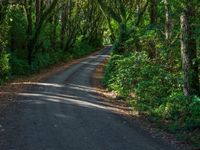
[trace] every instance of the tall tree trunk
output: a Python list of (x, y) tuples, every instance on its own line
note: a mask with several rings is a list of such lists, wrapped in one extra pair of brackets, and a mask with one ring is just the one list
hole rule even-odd
[(36, 14), (36, 25), (35, 25), (36, 27), (39, 23), (41, 15), (41, 7), (42, 3), (41, 5), (41, 0), (36, 0), (35, 4)]
[[(137, 0), (136, 2), (137, 6), (137, 17), (136, 15), (137, 20), (135, 24), (135, 25), (138, 29), (142, 21), (142, 18), (148, 6), (149, 2), (149, 1), (146, 2), (143, 8), (142, 7), (142, 1), (141, 0)], [(141, 46), (139, 37), (135, 36), (134, 44), (135, 44), (136, 51), (139, 51), (137, 52), (141, 51)]]
[(125, 41), (126, 41), (128, 37), (126, 36), (128, 36), (127, 33), (127, 27), (126, 23), (122, 23), (120, 24), (119, 25), (119, 33), (118, 44), (119, 44), (117, 49), (117, 53), (122, 54), (124, 53), (124, 49), (123, 45)]
[(154, 25), (155, 23), (156, 25), (157, 19), (157, 0), (150, 0), (149, 10), (150, 12), (150, 24)]
[(164, 0), (165, 10), (165, 20), (166, 18), (165, 23), (165, 37), (168, 44), (169, 42), (169, 40), (171, 39), (172, 31), (171, 33), (172, 25), (171, 18), (170, 9), (170, 5), (168, 1), (169, 0)]
[[(155, 30), (155, 26), (157, 23), (157, 0), (150, 0), (149, 10), (150, 24), (152, 26), (152, 30)], [(156, 45), (154, 39), (151, 39), (149, 42), (149, 51), (148, 51), (149, 53), (149, 57), (153, 59), (154, 58), (156, 57)]]
[(32, 10), (33, 0), (26, 0), (26, 13), (28, 22), (27, 35), (27, 41), (28, 59), (28, 63), (30, 67), (31, 70), (32, 68), (32, 66), (33, 52), (38, 41), (39, 37), (41, 33), (42, 28), (44, 24), (52, 15), (52, 13), (55, 8), (57, 4), (58, 0), (53, 0), (51, 4), (50, 1), (48, 1), (50, 4), (41, 14), (39, 21), (37, 24), (35, 22), (36, 28), (35, 26), (35, 30), (33, 33), (33, 25), (32, 14)]
[(57, 29), (58, 17), (56, 13), (53, 17), (52, 15), (51, 26), (51, 33), (50, 37), (51, 41), (51, 47), (54, 49), (56, 49), (57, 45), (56, 43), (58, 42), (56, 42), (57, 40), (56, 36), (57, 38), (57, 32), (56, 34)]
[(67, 4), (63, 9), (61, 13), (61, 25), (60, 40), (60, 48), (63, 49), (64, 49), (64, 45), (65, 31), (67, 20)]
[(32, 62), (32, 52), (33, 48), (32, 47), (32, 43), (31, 45), (32, 41), (31, 38), (33, 34), (33, 26), (32, 22), (33, 24), (32, 15), (32, 6), (31, 8), (32, 4), (32, 0), (29, 0), (26, 5), (26, 13), (28, 26), (27, 24), (27, 52), (28, 50), (27, 56), (28, 60), (28, 64), (30, 67), (31, 70)]
[(184, 76), (184, 85), (183, 89), (184, 93), (186, 96), (190, 96), (195, 94), (199, 95), (199, 84), (198, 71), (197, 52), (197, 47), (195, 37), (195, 20), (196, 14), (194, 6), (191, 2), (189, 0), (185, 7), (185, 9), (182, 13), (180, 18), (181, 24), (181, 46), (182, 64)]
[(13, 27), (11, 27), (10, 32), (10, 48), (12, 52), (14, 52), (16, 48), (16, 44), (15, 35)]

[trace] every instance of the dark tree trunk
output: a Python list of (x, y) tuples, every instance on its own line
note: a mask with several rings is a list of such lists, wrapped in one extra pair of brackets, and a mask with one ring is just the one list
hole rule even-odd
[[(157, 23), (157, 0), (150, 0), (149, 10), (150, 24), (152, 26), (152, 30), (155, 30), (155, 26)], [(156, 57), (156, 45), (154, 39), (151, 39), (149, 42), (149, 51), (148, 51), (149, 53), (149, 57), (153, 59), (154, 58)]]
[(170, 5), (168, 1), (169, 0), (164, 0), (165, 10), (165, 20), (166, 18), (165, 25), (165, 37), (168, 44), (170, 39), (171, 39), (172, 31), (171, 32), (172, 28), (171, 16), (170, 9)]
[(197, 47), (195, 37), (195, 16), (196, 12), (191, 2), (188, 2), (186, 8), (181, 15), (180, 22), (181, 20), (181, 48), (182, 60), (182, 64), (184, 76), (184, 88), (183, 86), (184, 94), (187, 96), (195, 95), (199, 95), (199, 84), (198, 71), (197, 52)]
[(56, 33), (57, 27), (58, 17), (59, 16), (55, 15), (53, 16), (52, 16), (50, 21), (51, 25), (51, 33), (50, 37), (51, 43), (51, 47), (55, 50), (57, 46), (57, 37), (56, 39), (57, 35)]
[[(137, 0), (136, 2), (137, 4), (137, 18), (136, 16), (137, 20), (135, 24), (136, 27), (139, 27), (142, 21), (143, 16), (148, 6), (149, 2), (148, 0), (142, 9), (142, 1), (141, 0)], [(136, 51), (139, 51), (137, 52), (141, 51), (141, 46), (139, 37), (135, 36), (135, 40), (134, 45), (135, 45)]]
[(115, 53), (121, 55), (125, 52), (124, 45), (124, 44), (128, 38), (129, 35), (127, 33), (127, 28), (126, 24), (122, 23), (120, 24), (119, 25), (119, 33), (118, 40), (116, 40), (115, 47), (114, 46), (115, 52)]
[[(50, 6), (46, 9), (42, 11), (44, 12), (40, 12), (41, 16), (39, 17), (39, 21), (37, 24), (35, 21), (35, 30), (33, 33), (33, 25), (32, 14), (32, 10), (33, 0), (29, 0), (27, 1), (26, 2), (26, 8), (25, 6), (26, 12), (28, 25), (27, 30), (27, 48), (28, 52), (27, 56), (28, 58), (28, 62), (30, 69), (32, 69), (32, 65), (33, 53), (34, 53), (38, 50), (35, 50), (35, 48), (39, 39), (43, 25), (52, 15), (53, 14), (51, 14), (54, 9), (55, 8), (58, 1), (59, 0), (55, 0), (50, 3)], [(40, 3), (40, 6), (44, 5)], [(49, 0), (48, 2), (50, 2)]]
[(155, 24), (157, 21), (157, 0), (151, 0), (150, 3), (149, 7), (150, 15), (150, 24)]
[(35, 4), (36, 14), (36, 26), (37, 26), (40, 20), (41, 14), (41, 0), (36, 0)]
[(60, 40), (60, 48), (63, 49), (64, 49), (64, 45), (65, 31), (67, 19), (67, 4), (63, 9), (61, 15), (61, 25)]
[(15, 38), (15, 34), (12, 28), (11, 27), (10, 34), (10, 48), (12, 52), (14, 52), (16, 48), (16, 43), (15, 40), (16, 42)]
[(32, 40), (31, 40), (33, 33), (33, 26), (32, 22), (33, 24), (32, 15), (32, 9), (31, 4), (32, 6), (32, 1), (30, 0), (31, 1), (27, 2), (26, 10), (27, 20), (28, 25), (27, 26), (27, 52), (28, 50), (27, 54), (28, 64), (31, 70), (32, 64), (32, 50), (33, 52), (32, 44)]

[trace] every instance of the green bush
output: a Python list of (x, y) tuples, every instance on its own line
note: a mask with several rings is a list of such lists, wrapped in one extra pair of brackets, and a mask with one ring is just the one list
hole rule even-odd
[(51, 65), (53, 65), (59, 62), (66, 62), (72, 58), (72, 56), (68, 53), (61, 51), (62, 50), (54, 51), (53, 50), (49, 53), (45, 52), (37, 54), (34, 60), (33, 69), (35, 71), (37, 71), (45, 68)]
[(78, 58), (80, 57), (88, 54), (94, 50), (95, 50), (94, 48), (85, 41), (82, 40), (82, 37), (79, 37), (76, 41), (74, 48), (70, 51), (74, 58)]
[(107, 67), (105, 75), (104, 82), (110, 89), (117, 91), (117, 93), (124, 96), (128, 96), (132, 93), (136, 94), (140, 100), (144, 100), (148, 99), (150, 103), (151, 102), (156, 101), (154, 97), (161, 97), (169, 94), (168, 86), (169, 87), (174, 87), (174, 82), (178, 83), (178, 79), (170, 73), (165, 70), (164, 66), (157, 64), (154, 63), (150, 60), (145, 52), (134, 52), (136, 53), (132, 53), (125, 56), (117, 55), (112, 56), (110, 62)]
[(4, 52), (3, 51), (0, 55), (0, 82), (1, 84), (4, 80), (8, 79), (10, 69), (9, 62), (10, 55), (8, 53)]
[[(7, 16), (9, 19), (8, 23), (10, 27), (9, 32), (9, 37), (13, 37), (12, 38), (9, 42), (9, 46), (11, 46), (11, 43), (14, 46), (12, 50), (13, 51), (14, 51), (22, 56), (24, 56), (24, 54), (26, 54), (24, 50), (25, 45), (27, 38), (27, 22), (26, 17), (23, 12), (23, 9), (17, 5), (14, 5), (8, 9), (8, 13)], [(18, 51), (19, 50), (21, 51)]]
[(50, 61), (51, 61), (50, 57), (48, 53), (41, 53), (37, 54), (37, 55), (34, 61), (34, 63), (35, 67), (34, 65), (34, 70), (37, 70), (35, 71), (48, 67), (50, 65)]
[(21, 59), (16, 56), (16, 54), (12, 53), (10, 62), (12, 75), (25, 75), (29, 73), (29, 67), (27, 61), (25, 59)]
[(137, 108), (140, 111), (146, 112), (148, 114), (152, 117), (154, 121), (161, 121), (165, 120), (166, 126), (170, 131), (183, 130), (189, 130), (200, 127), (200, 99), (196, 97), (191, 98), (185, 97), (182, 91), (182, 77), (180, 72), (176, 71), (176, 72), (171, 68), (167, 68), (163, 63), (159, 63), (149, 58), (145, 52), (133, 52), (124, 56), (120, 55), (112, 55), (112, 56), (106, 68), (103, 83), (110, 89), (114, 91), (119, 95), (127, 99), (133, 107)]
[(9, 27), (8, 24), (8, 18), (5, 17), (4, 20), (1, 20), (0, 25), (0, 84), (5, 80), (8, 78), (10, 69), (9, 63), (10, 55), (6, 52), (7, 40)]

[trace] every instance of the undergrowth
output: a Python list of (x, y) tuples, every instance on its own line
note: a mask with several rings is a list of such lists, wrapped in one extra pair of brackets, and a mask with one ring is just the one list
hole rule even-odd
[(28, 65), (27, 60), (20, 56), (14, 53), (2, 53), (2, 56), (0, 56), (0, 71), (1, 69), (0, 78), (1, 84), (10, 79), (15, 78), (18, 76), (22, 76), (38, 72), (39, 71), (50, 66), (60, 62), (66, 62), (74, 58), (79, 58), (88, 54), (96, 50), (97, 49), (93, 47), (86, 43), (82, 43), (80, 42), (75, 45), (73, 49), (67, 52), (65, 52), (61, 50), (56, 51), (54, 50), (48, 51), (44, 51), (39, 53), (34, 57), (33, 64), (31, 69), (30, 71), (30, 66)]
[(125, 55), (119, 55), (113, 54), (106, 68), (103, 82), (109, 89), (114, 91), (120, 96), (127, 100), (130, 105), (147, 116), (151, 121), (158, 124), (163, 129), (176, 134), (178, 138), (186, 140), (193, 143), (199, 147), (200, 135), (198, 134), (190, 134), (193, 133), (200, 133), (200, 98), (196, 96), (190, 97), (185, 97), (182, 91), (182, 75), (177, 68), (169, 67), (159, 60), (152, 61), (145, 52), (133, 52)]

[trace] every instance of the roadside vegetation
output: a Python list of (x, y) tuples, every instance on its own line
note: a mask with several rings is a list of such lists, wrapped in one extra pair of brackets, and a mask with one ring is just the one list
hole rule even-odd
[(17, 76), (26, 75), (33, 73), (61, 61), (66, 61), (72, 58), (78, 58), (93, 51), (104, 44), (113, 44), (113, 50), (110, 59), (106, 68), (103, 82), (109, 89), (115, 92), (143, 115), (149, 118), (153, 122), (158, 124), (161, 129), (176, 134), (178, 138), (194, 144), (196, 147), (200, 147), (200, 87), (199, 80), (200, 20), (200, 2), (197, 0), (139, 0), (19, 0), (0, 0), (0, 83)]
[(98, 47), (102, 46), (102, 35), (103, 33), (101, 29), (105, 26), (105, 22), (103, 18), (102, 13), (97, 7), (98, 7), (97, 3), (92, 3), (86, 0), (79, 1), (65, 0), (24, 0), (20, 1), (14, 0), (2, 0), (0, 3), (0, 83), (2, 83), (9, 79), (18, 76), (31, 74), (49, 66), (57, 63), (61, 61), (67, 61), (73, 58), (77, 58), (90, 53)]
[(118, 95), (124, 99), (132, 106), (154, 123), (158, 123), (161, 129), (176, 134), (178, 138), (194, 144), (200, 148), (200, 108), (199, 69), (199, 52), (200, 48), (199, 36), (200, 22), (199, 18), (200, 14), (200, 3), (197, 1), (171, 1), (165, 0), (161, 1), (155, 0), (143, 0), (131, 1), (125, 3), (119, 0), (118, 3), (113, 2), (109, 5), (99, 0), (102, 9), (113, 25), (113, 37), (115, 37), (112, 55), (106, 68), (104, 80), (104, 84), (111, 90), (115, 91)]

